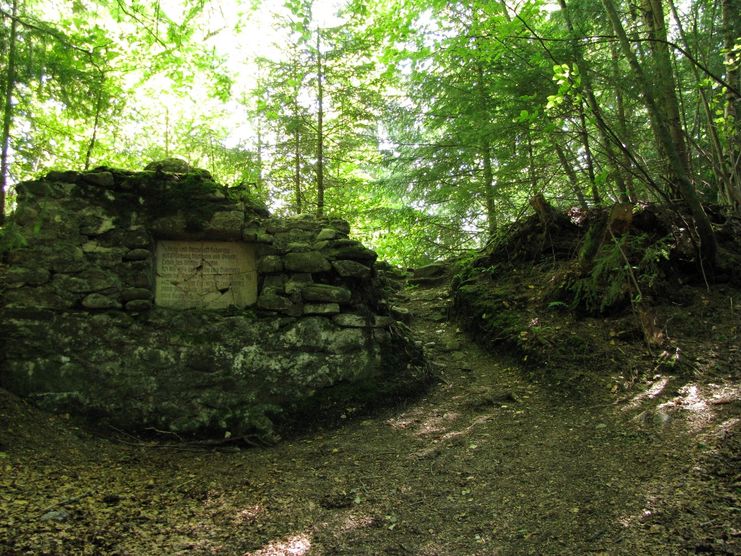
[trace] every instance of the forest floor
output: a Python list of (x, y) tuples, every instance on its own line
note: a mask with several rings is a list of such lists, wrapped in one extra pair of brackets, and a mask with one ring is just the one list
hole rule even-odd
[[(166, 446), (119, 435), (104, 437), (70, 420), (42, 413), (0, 390), (0, 554), (126, 554), (325, 555), (694, 554), (741, 554), (739, 388), (733, 377), (676, 376), (660, 372), (636, 377), (627, 388), (597, 386), (588, 394), (573, 394), (524, 369), (516, 359), (485, 352), (447, 319), (449, 296), (447, 285), (403, 289), (398, 300), (414, 314), (410, 324), (441, 379), (416, 401), (367, 415), (349, 417), (341, 426), (289, 439), (273, 447), (204, 449), (177, 443)], [(727, 326), (738, 334), (738, 316)]]

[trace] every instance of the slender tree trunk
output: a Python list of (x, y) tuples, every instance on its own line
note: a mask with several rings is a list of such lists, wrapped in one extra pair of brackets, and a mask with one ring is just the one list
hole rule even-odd
[(257, 166), (256, 187), (258, 192), (262, 196), (264, 195), (263, 158), (263, 148), (264, 150), (262, 131), (262, 118), (258, 115), (256, 119), (256, 151), (257, 161), (256, 159)]
[(296, 211), (297, 214), (302, 214), (303, 209), (302, 204), (301, 177), (300, 139), (300, 127), (298, 123), (298, 108), (296, 108), (296, 118), (294, 134), (294, 188)]
[(0, 157), (0, 225), (4, 224), (5, 218), (5, 199), (9, 173), (10, 132), (13, 114), (13, 93), (15, 88), (16, 76), (15, 70), (17, 41), (17, 24), (18, 6), (19, 0), (13, 0), (11, 15), (11, 24), (6, 75), (6, 86), (4, 98), (4, 109), (2, 135), (2, 151)]
[[(678, 189), (682, 197), (694, 218), (701, 244), (703, 258), (712, 264), (716, 264), (717, 250), (717, 241), (710, 222), (704, 211), (692, 181), (687, 172), (687, 166), (683, 158), (681, 147), (675, 144), (668, 122), (664, 121), (662, 112), (657, 105), (650, 82), (631, 47), (613, 0), (601, 0), (604, 6), (614, 31), (618, 38), (622, 52), (628, 61), (641, 89), (644, 103), (658, 135), (660, 146), (667, 156), (670, 168), (676, 177)], [(684, 139), (682, 135), (682, 144)]]
[[(618, 186), (618, 192), (621, 202), (628, 202), (629, 198), (623, 175), (623, 171), (618, 162), (613, 146), (613, 141), (611, 134), (593, 90), (591, 79), (581, 48), (575, 43), (573, 54), (581, 75), (582, 85), (587, 103), (595, 119), (595, 122), (607, 156), (608, 162), (612, 169), (612, 176)], [(565, 0), (559, 1), (571, 39), (575, 41), (579, 38), (574, 30), (570, 11)], [(586, 119), (582, 118), (582, 122), (584, 125)]]
[(483, 141), (481, 147), (481, 153), (483, 161), (483, 186), (487, 215), (487, 225), (489, 238), (493, 238), (496, 233), (497, 227), (496, 202), (494, 192), (494, 177), (491, 156), (491, 148), (488, 142)]
[(323, 126), (324, 110), (323, 71), (321, 45), (321, 35), (319, 29), (317, 29), (316, 45), (317, 55), (317, 153), (316, 170), (317, 192), (317, 216), (321, 218), (324, 214), (324, 143)]
[(581, 208), (588, 209), (588, 205), (585, 197), (578, 182), (577, 176), (573, 168), (569, 162), (562, 147), (559, 145), (557, 140), (553, 140), (552, 142), (562, 167), (567, 176)]
[(100, 116), (102, 108), (102, 96), (103, 94), (102, 89), (104, 81), (104, 77), (100, 84), (96, 100), (94, 123), (92, 133), (92, 135), (87, 148), (84, 165), (84, 170), (88, 170), (90, 166), (93, 150), (94, 150), (97, 138), (97, 134), (100, 121)]
[[(482, 135), (482, 139), (480, 142), (480, 152), (482, 159), (483, 172), (482, 173), (482, 188), (486, 206), (487, 220), (487, 226), (489, 238), (494, 237), (497, 227), (496, 208), (496, 204), (494, 192), (494, 177), (491, 148), (488, 138)], [(488, 119), (488, 113), (489, 99), (486, 89), (486, 85), (483, 67), (480, 63), (476, 63), (477, 81), (477, 90), (481, 108)], [(478, 42), (476, 46), (478, 50)]]
[(535, 165), (534, 152), (531, 135), (530, 126), (528, 122), (528, 128), (526, 131), (527, 144), (529, 164), (528, 165), (528, 177), (529, 177), (532, 194), (536, 194), (539, 193), (538, 188), (538, 180), (537, 175), (535, 171)]
[[(615, 87), (617, 116), (617, 130), (623, 142), (621, 150), (625, 172), (625, 187), (627, 191), (629, 202), (635, 204), (638, 200), (631, 171), (633, 164), (629, 153), (632, 148), (631, 142), (629, 138), (628, 127), (626, 118), (623, 91), (621, 87)], [(619, 64), (619, 52), (613, 42), (611, 45), (611, 53), (613, 69), (613, 78), (617, 81), (621, 75)]]
[[(715, 173), (721, 182), (719, 196), (730, 205), (734, 207), (734, 198), (733, 191), (737, 192), (738, 210), (741, 210), (741, 189), (739, 181), (741, 177), (730, 165), (732, 154), (724, 149), (705, 89), (700, 83), (701, 77), (695, 64), (690, 64), (699, 94), (700, 100), (705, 118), (707, 131), (712, 149), (711, 155), (708, 157)], [(680, 35), (684, 44), (685, 49), (690, 50), (690, 45), (677, 10), (673, 0), (669, 0), (669, 5)], [(728, 150), (732, 148), (729, 140)]]
[(741, 216), (741, 98), (737, 93), (741, 88), (741, 71), (739, 58), (741, 54), (734, 50), (735, 43), (741, 35), (741, 0), (722, 0), (723, 35), (724, 39), (725, 59), (727, 70), (727, 80), (735, 89), (735, 91), (727, 87), (725, 112), (726, 120), (734, 122), (730, 133), (727, 159), (730, 172), (730, 178), (726, 193), (727, 199), (737, 215)]
[(680, 116), (679, 105), (676, 92), (676, 84), (672, 68), (670, 52), (666, 43), (667, 39), (667, 33), (661, 0), (642, 0), (643, 15), (649, 38), (649, 49), (653, 63), (652, 69), (655, 79), (647, 85), (653, 93), (656, 107), (664, 124), (667, 128), (683, 172), (687, 176), (691, 175), (689, 157)]
[(592, 201), (597, 206), (601, 205), (601, 195), (597, 187), (594, 169), (594, 160), (590, 144), (585, 113), (583, 103), (579, 101), (579, 108), (580, 128), (579, 133), (582, 143), (584, 149), (584, 153), (588, 178), (591, 186)]
[(170, 126), (169, 109), (166, 108), (165, 119), (165, 157), (169, 159), (170, 145)]

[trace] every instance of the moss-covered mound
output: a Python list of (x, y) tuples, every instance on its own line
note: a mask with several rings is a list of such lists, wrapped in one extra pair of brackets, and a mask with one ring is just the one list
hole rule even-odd
[(509, 350), (537, 369), (556, 379), (569, 381), (580, 375), (598, 376), (600, 371), (631, 367), (637, 354), (669, 361), (674, 350), (671, 334), (677, 323), (667, 332), (665, 319), (675, 320), (671, 312), (695, 302), (706, 284), (733, 289), (741, 286), (741, 269), (739, 265), (741, 220), (711, 207), (707, 210), (712, 218), (725, 260), (715, 268), (704, 266), (697, 254), (697, 243), (689, 217), (678, 206), (635, 206), (617, 205), (611, 208), (560, 213), (550, 207), (517, 223), (483, 250), (460, 263), (453, 281), (453, 316), (482, 343), (492, 349)]

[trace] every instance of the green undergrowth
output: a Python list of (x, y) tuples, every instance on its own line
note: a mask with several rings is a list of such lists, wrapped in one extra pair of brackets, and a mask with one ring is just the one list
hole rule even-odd
[[(712, 269), (703, 268), (696, 256), (695, 239), (687, 224), (687, 217), (673, 209), (652, 207), (635, 207), (628, 227), (613, 232), (608, 224), (610, 210), (594, 211), (579, 223), (560, 217), (545, 225), (535, 216), (517, 224), (482, 251), (473, 253), (456, 264), (452, 287), (453, 300), (452, 315), (478, 342), (493, 351), (509, 351), (540, 375), (555, 381), (572, 385), (587, 377), (587, 382), (604, 381), (610, 372), (633, 373), (639, 368), (646, 372), (661, 365), (676, 348), (657, 315), (670, 314), (671, 308), (686, 304), (686, 288), (705, 287), (706, 280), (724, 281), (735, 289), (738, 276), (713, 274)], [(739, 224), (731, 216), (718, 224), (719, 237), (728, 239), (721, 246), (732, 253), (741, 251), (732, 234), (723, 234), (723, 226)], [(668, 305), (669, 311), (658, 309)]]
[(655, 239), (644, 233), (632, 234), (628, 233), (618, 237), (613, 237), (601, 245), (592, 261), (591, 267), (585, 270), (570, 266), (563, 274), (563, 280), (549, 295), (553, 302), (561, 301), (571, 309), (598, 316), (619, 311), (634, 303), (641, 303), (645, 295), (654, 296), (668, 285), (670, 256), (672, 238), (668, 236)]

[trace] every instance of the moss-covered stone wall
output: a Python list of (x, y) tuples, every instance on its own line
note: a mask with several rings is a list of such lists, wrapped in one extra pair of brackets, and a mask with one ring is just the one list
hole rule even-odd
[[(359, 408), (372, 401), (393, 399), (418, 389), (430, 379), (421, 353), (389, 312), (376, 266), (376, 253), (348, 237), (350, 227), (342, 220), (304, 217), (273, 218), (243, 190), (222, 188), (203, 170), (155, 165), (142, 173), (103, 168), (88, 172), (51, 172), (41, 179), (17, 185), (17, 208), (5, 233), (21, 239), (23, 244), (4, 249), (0, 266), (0, 385), (52, 411), (84, 414), (130, 430), (153, 428), (188, 434), (273, 434), (276, 424), (284, 426), (294, 418)], [(156, 298), (157, 243), (166, 240), (185, 242), (229, 242), (247, 245), (255, 257), (257, 292), (255, 303), (242, 306), (223, 304), (224, 309), (163, 307)], [(217, 291), (228, 295), (229, 282)]]

